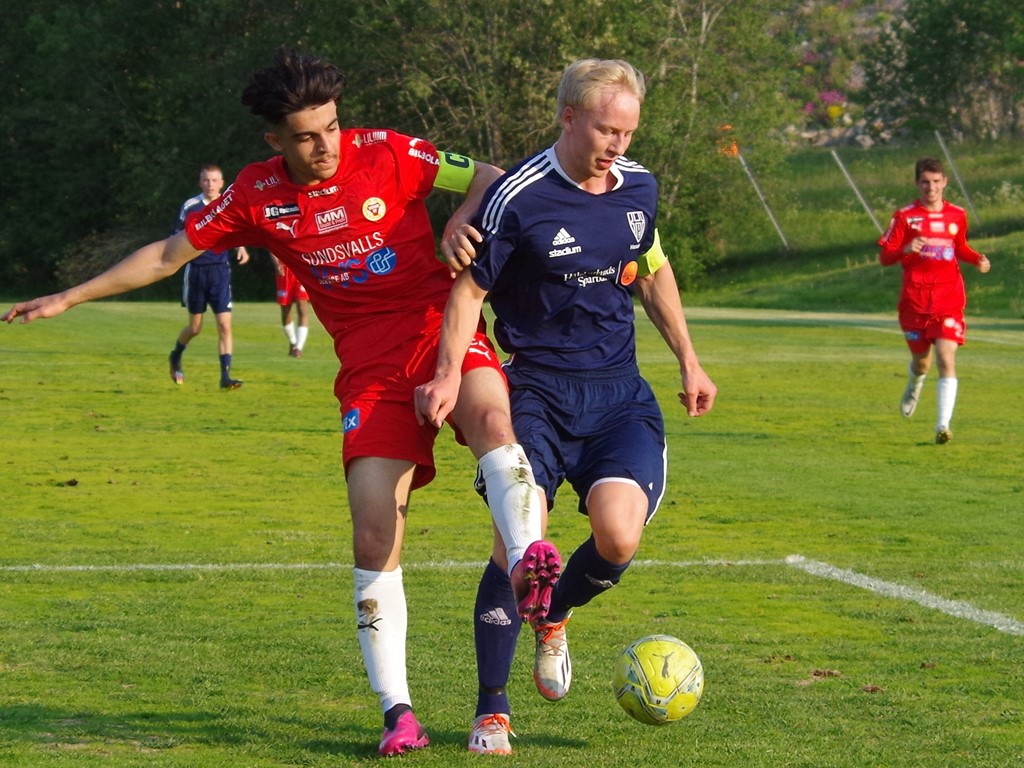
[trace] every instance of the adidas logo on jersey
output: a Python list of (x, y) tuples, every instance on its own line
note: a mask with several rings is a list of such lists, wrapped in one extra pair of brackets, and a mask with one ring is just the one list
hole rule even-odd
[(565, 228), (561, 228), (552, 241), (552, 246), (563, 246), (575, 242), (575, 238), (569, 234)]
[(583, 248), (578, 245), (572, 245), (577, 241), (565, 228), (561, 228), (552, 240), (553, 249), (548, 252), (549, 258), (554, 258), (581, 253)]
[(512, 622), (506, 613), (500, 606), (481, 614), (479, 618), (481, 622), (501, 626), (509, 626)]

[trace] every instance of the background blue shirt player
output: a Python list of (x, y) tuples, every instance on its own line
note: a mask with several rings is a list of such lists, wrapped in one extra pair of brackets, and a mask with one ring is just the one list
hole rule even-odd
[[(661, 250), (655, 228), (658, 188), (652, 174), (623, 156), (638, 125), (645, 88), (641, 74), (625, 61), (582, 59), (568, 66), (559, 86), (557, 114), (562, 133), (552, 147), (521, 162), (492, 185), (474, 222), (484, 238), (478, 257), (458, 276), (448, 302), (435, 380), (417, 389), (417, 408), (422, 418), (439, 426), (457, 399), (460, 368), (485, 297), (490, 294), (498, 343), (512, 356), (505, 368), (510, 383), (513, 424), (550, 509), (560, 484), (567, 479), (580, 498), (580, 510), (589, 516), (592, 534), (571, 556), (554, 588), (548, 615), (532, 624), (536, 635), (534, 678), (541, 695), (555, 701), (568, 693), (572, 674), (564, 627), (572, 611), (617, 584), (636, 553), (644, 527), (657, 510), (665, 488), (666, 452), (662, 413), (650, 387), (640, 376), (636, 360), (633, 301), (634, 292), (679, 362), (683, 390), (679, 399), (692, 417), (709, 412), (718, 391), (701, 366), (692, 345), (672, 268)], [(468, 746), (473, 752), (509, 754), (509, 705), (506, 687), (520, 625), (502, 557), (505, 551), (498, 540), (480, 583), (474, 615), (479, 691), (477, 711)]]
[[(241, 387), (243, 382), (231, 376), (233, 345), (231, 318), (232, 301), (230, 251), (205, 251), (186, 265), (183, 272), (182, 304), (189, 312), (189, 323), (181, 330), (169, 358), (170, 377), (175, 384), (183, 384), (182, 356), (189, 342), (201, 333), (204, 314), (208, 306), (212, 309), (217, 323), (221, 389), (232, 390)], [(188, 218), (219, 197), (224, 186), (222, 170), (215, 164), (207, 164), (201, 168), (199, 178), (200, 193), (185, 201), (180, 208), (173, 234), (183, 231)], [(236, 258), (239, 264), (248, 263), (250, 256), (243, 246), (236, 249)]]

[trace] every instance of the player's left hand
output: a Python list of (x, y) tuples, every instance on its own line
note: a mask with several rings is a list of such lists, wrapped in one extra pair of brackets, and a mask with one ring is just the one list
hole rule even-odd
[(698, 417), (710, 411), (714, 404), (717, 394), (717, 388), (701, 367), (697, 366), (691, 370), (684, 370), (682, 379), (683, 391), (678, 395), (681, 403), (686, 409), (689, 416)]

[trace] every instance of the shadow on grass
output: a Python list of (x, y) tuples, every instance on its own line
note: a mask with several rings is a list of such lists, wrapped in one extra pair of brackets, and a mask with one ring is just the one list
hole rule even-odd
[(375, 757), (380, 734), (378, 730), (348, 722), (339, 722), (332, 729), (335, 738), (303, 740), (300, 735), (322, 728), (323, 724), (291, 718), (276, 721), (295, 728), (297, 738), (283, 741), (279, 732), (265, 732), (246, 724), (240, 724), (231, 713), (208, 711), (149, 712), (131, 712), (114, 715), (68, 710), (33, 704), (0, 707), (0, 723), (9, 742), (17, 742), (59, 752), (82, 753), (97, 751), (107, 754), (119, 748), (135, 754), (155, 753), (198, 745), (231, 750), (235, 748), (293, 752), (297, 748), (316, 753), (361, 758)]
[[(35, 704), (0, 707), (0, 723), (8, 740), (59, 752), (87, 753), (94, 750), (107, 754), (120, 748), (135, 754), (155, 753), (198, 745), (228, 749), (255, 749), (272, 753), (281, 750), (292, 754), (296, 748), (314, 754), (334, 755), (351, 759), (376, 758), (380, 730), (343, 720), (332, 725), (330, 738), (304, 738), (300, 736), (323, 728), (323, 724), (295, 718), (274, 719), (279, 725), (295, 728), (295, 740), (282, 740), (279, 730), (265, 732), (248, 725), (240, 725), (231, 714), (210, 711), (136, 712), (113, 715), (67, 710)], [(530, 745), (545, 748), (583, 748), (587, 742), (557, 734), (555, 729), (533, 732), (529, 738)], [(465, 747), (466, 731), (428, 729), (432, 745), (446, 745), (459, 750)]]

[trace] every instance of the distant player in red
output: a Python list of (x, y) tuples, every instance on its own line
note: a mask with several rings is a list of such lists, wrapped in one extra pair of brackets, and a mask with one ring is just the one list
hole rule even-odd
[(974, 264), (984, 274), (991, 266), (986, 256), (972, 249), (967, 242), (967, 218), (964, 209), (943, 200), (947, 180), (941, 160), (923, 157), (915, 165), (916, 183), (920, 197), (911, 204), (895, 212), (887, 231), (878, 242), (881, 247), (879, 259), (883, 267), (899, 263), (903, 266), (902, 290), (898, 307), (899, 321), (912, 356), (909, 366), (908, 381), (900, 403), (901, 412), (906, 418), (914, 414), (932, 359), (932, 348), (936, 349), (939, 372), (936, 442), (943, 445), (952, 438), (950, 426), (956, 400), (958, 383), (955, 365), (957, 348), (965, 342), (965, 315), (966, 297), (959, 261)]
[[(282, 329), (289, 343), (289, 356), (294, 357), (301, 357), (308, 337), (308, 309), (309, 297), (305, 287), (286, 266), (272, 253), (270, 255), (275, 268), (275, 290), (276, 300), (281, 309)], [(291, 317), (293, 305), (297, 315), (297, 321)]]
[[(291, 269), (306, 288), (315, 312), (332, 339), (341, 365), (335, 384), (343, 424), (343, 460), (353, 529), (355, 626), (368, 678), (385, 714), (378, 752), (386, 757), (426, 746), (430, 740), (412, 710), (406, 667), (407, 610), (400, 559), (411, 491), (430, 482), (435, 473), (433, 451), (437, 428), (418, 422), (413, 399), (416, 386), (433, 379), (440, 329), (453, 275), (466, 265), (481, 234), (468, 224), (487, 187), (502, 171), (459, 155), (438, 152), (428, 141), (387, 130), (341, 128), (337, 112), (346, 79), (331, 62), (282, 48), (273, 65), (254, 72), (242, 94), (242, 103), (267, 123), (266, 141), (279, 155), (245, 167), (224, 194), (190, 218), (184, 231), (141, 248), (97, 277), (57, 294), (17, 304), (0, 318), (7, 323), (55, 316), (82, 302), (126, 292), (169, 276), (204, 251), (248, 245), (266, 248)], [(522, 618), (531, 621), (546, 613), (561, 564), (558, 550), (542, 539), (542, 501), (528, 459), (513, 433), (507, 385), (481, 319), (467, 354), (451, 422), (478, 459), (478, 477), (485, 487), (494, 525), (506, 548), (508, 571)], [(441, 247), (448, 265), (436, 259), (433, 233), (424, 200), (435, 187), (465, 193), (467, 197), (446, 226)]]

